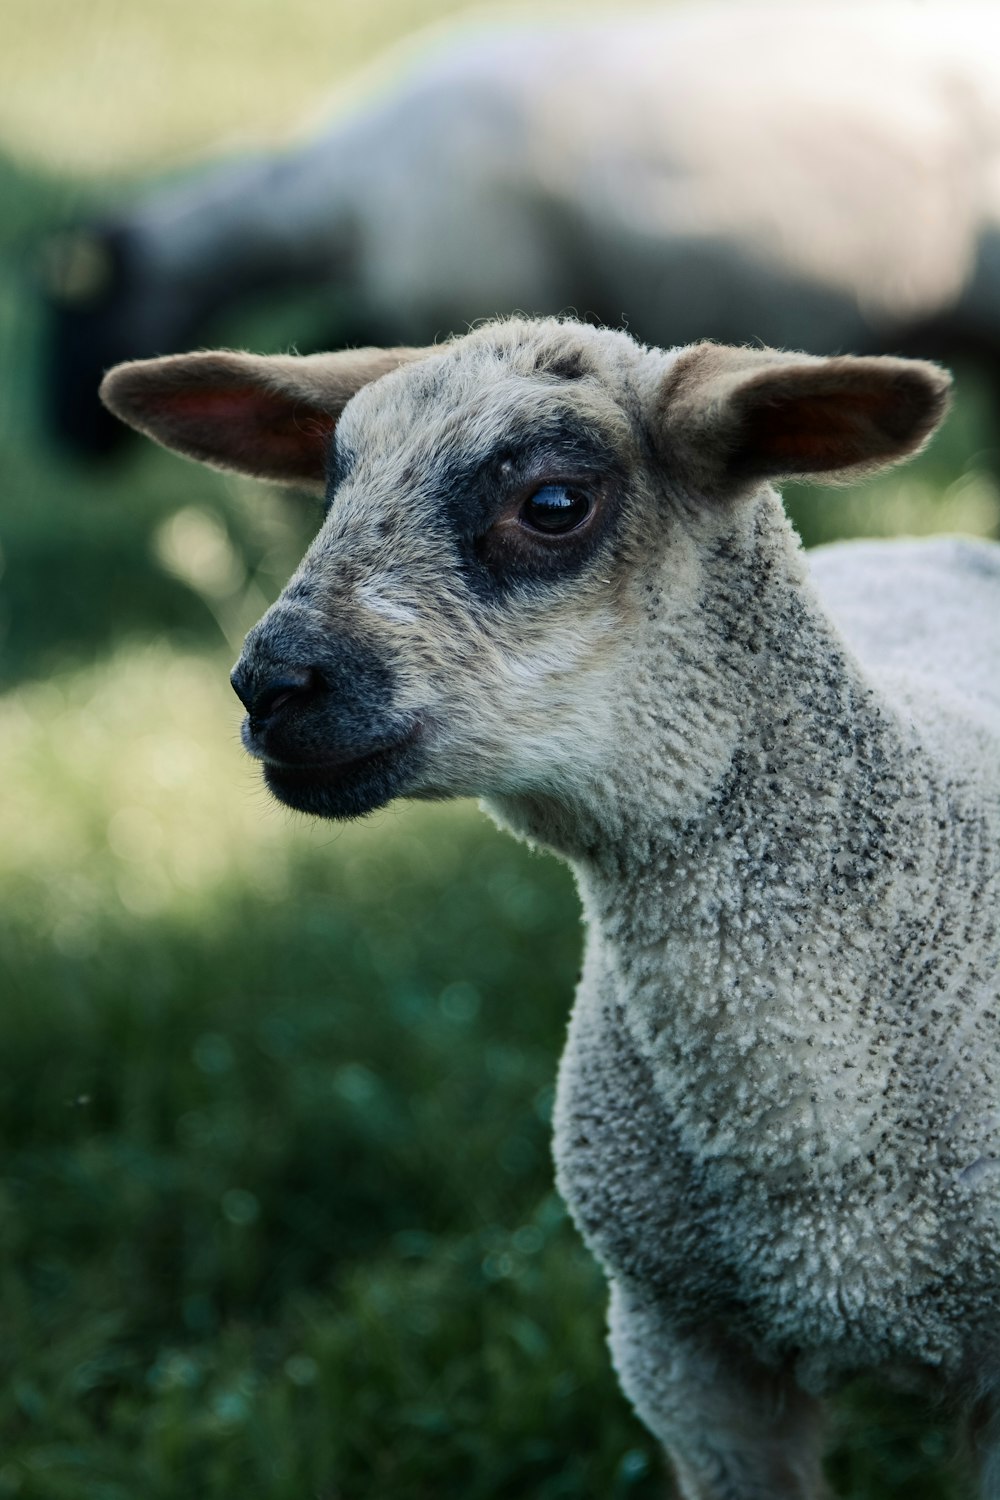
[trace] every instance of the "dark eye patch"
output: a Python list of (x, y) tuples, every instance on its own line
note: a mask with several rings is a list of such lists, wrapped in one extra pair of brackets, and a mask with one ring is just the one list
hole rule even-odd
[[(413, 465), (409, 501), (427, 529), (433, 529), (445, 544), (450, 539), (468, 584), (479, 597), (498, 597), (520, 586), (536, 585), (581, 567), (607, 539), (618, 514), (615, 498), (626, 477), (621, 459), (600, 429), (569, 410), (556, 410), (474, 453), (459, 447), (436, 456), (433, 462)], [(510, 527), (497, 524), (513, 510), (515, 515), (533, 493), (545, 485), (561, 485), (591, 496), (601, 509), (595, 524), (580, 528), (582, 535), (541, 538), (541, 544), (520, 546)], [(336, 499), (336, 489), (351, 477), (358, 461), (358, 453), (335, 434), (330, 445), (325, 517)]]
[[(474, 471), (451, 476), (454, 486), (443, 500), (467, 581), (480, 597), (497, 597), (521, 586), (531, 587), (581, 568), (607, 540), (617, 518), (616, 498), (626, 479), (620, 459), (598, 430), (565, 421), (499, 448)], [(579, 533), (552, 535), (522, 534), (515, 520), (533, 494), (545, 486), (559, 486), (592, 498), (595, 523), (580, 528)]]
[(551, 421), (534, 425), (530, 431), (516, 433), (476, 457), (445, 460), (433, 479), (435, 496), (457, 539), (483, 535), (520, 487), (527, 490), (532, 484), (617, 474), (622, 467), (613, 449), (599, 431), (567, 413), (558, 415)]

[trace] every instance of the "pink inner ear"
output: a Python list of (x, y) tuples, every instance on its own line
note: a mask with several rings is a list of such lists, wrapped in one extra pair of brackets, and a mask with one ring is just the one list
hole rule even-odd
[(267, 478), (322, 481), (328, 445), (336, 421), (333, 414), (278, 392), (250, 384), (217, 387), (190, 387), (160, 394), (157, 404), (160, 424), (166, 441), (200, 458)]

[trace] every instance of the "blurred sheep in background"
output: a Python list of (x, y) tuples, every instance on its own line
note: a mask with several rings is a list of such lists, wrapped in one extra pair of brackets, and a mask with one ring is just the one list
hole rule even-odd
[(1000, 15), (981, 6), (923, 8), (898, 2), (876, 7), (695, 4), (614, 19), (483, 24), (431, 45), (295, 149), (224, 162), (148, 192), (109, 216), (63, 236), (50, 258), (47, 406), (57, 435), (79, 454), (103, 454), (119, 435), (95, 394), (103, 370), (119, 360), (173, 351), (205, 340), (219, 318), (264, 291), (329, 290), (329, 326), (315, 328), (314, 348), (361, 342), (427, 342), (499, 313), (573, 311), (666, 347), (702, 338), (834, 351), (972, 352), (996, 368), (1000, 342)]

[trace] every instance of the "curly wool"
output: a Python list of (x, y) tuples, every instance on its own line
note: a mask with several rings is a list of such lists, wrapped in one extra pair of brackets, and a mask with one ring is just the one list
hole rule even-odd
[[(676, 1323), (721, 1319), (766, 1362), (793, 1359), (800, 1382), (817, 1391), (845, 1372), (899, 1361), (939, 1366), (952, 1377), (977, 1365), (1000, 1332), (1000, 1136), (997, 968), (1000, 890), (1000, 549), (966, 540), (842, 544), (812, 554), (813, 589), (803, 583), (798, 552), (773, 499), (762, 501), (745, 566), (704, 598), (702, 658), (725, 706), (746, 726), (731, 773), (708, 807), (691, 819), (657, 818), (658, 789), (672, 780), (673, 758), (644, 736), (641, 773), (630, 758), (619, 796), (630, 806), (632, 836), (596, 842), (597, 858), (575, 860), (590, 937), (560, 1079), (556, 1148), (561, 1188), (609, 1272), (651, 1286)], [(672, 716), (657, 689), (667, 665), (649, 660), (636, 716)], [(691, 757), (713, 733), (709, 713), (701, 726), (674, 726)]]

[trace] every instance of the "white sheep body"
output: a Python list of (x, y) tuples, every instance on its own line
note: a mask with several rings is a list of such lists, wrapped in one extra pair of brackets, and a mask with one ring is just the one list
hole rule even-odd
[[(560, 1082), (556, 1147), (563, 1190), (611, 1274), (655, 1288), (676, 1320), (720, 1320), (769, 1363), (794, 1356), (802, 1384), (819, 1390), (847, 1371), (903, 1361), (966, 1371), (1000, 1332), (1000, 1139), (997, 970), (1000, 887), (1000, 551), (988, 544), (948, 541), (842, 544), (813, 554), (820, 600), (866, 668), (857, 668), (817, 608), (807, 629), (797, 609), (775, 642), (773, 598), (761, 620), (761, 656), (770, 666), (766, 733), (729, 807), (714, 806), (700, 825), (677, 827), (654, 865), (622, 886), (620, 869), (579, 871), (590, 937)], [(874, 807), (891, 826), (892, 865), (878, 872), (863, 868)], [(804, 735), (799, 704), (813, 680), (820, 717)], [(759, 719), (760, 681), (749, 683), (747, 713)], [(789, 737), (774, 730), (785, 718), (800, 722)], [(781, 527), (767, 542), (784, 551)]]
[(556, 314), (570, 303), (639, 324), (651, 340), (672, 345), (707, 336), (823, 348), (860, 347), (954, 307), (997, 323), (993, 275), (976, 275), (982, 239), (1000, 232), (1000, 68), (1000, 20), (983, 6), (720, 4), (605, 17), (485, 23), (411, 43), (353, 88), (324, 130), (281, 154), (227, 164), (137, 201), (126, 219), (153, 289), (198, 292), (206, 279), (325, 273), (401, 338), (425, 339), (515, 308)]

